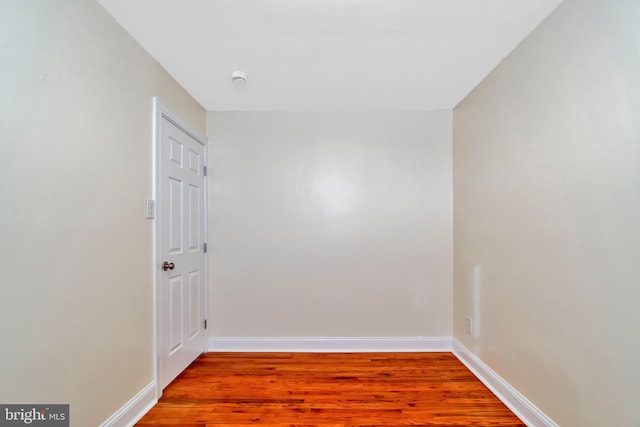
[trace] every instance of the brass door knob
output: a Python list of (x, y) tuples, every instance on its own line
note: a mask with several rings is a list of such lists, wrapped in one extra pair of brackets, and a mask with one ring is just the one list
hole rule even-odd
[(165, 271), (169, 270), (173, 270), (175, 268), (175, 264), (174, 263), (165, 261), (163, 264), (163, 270)]

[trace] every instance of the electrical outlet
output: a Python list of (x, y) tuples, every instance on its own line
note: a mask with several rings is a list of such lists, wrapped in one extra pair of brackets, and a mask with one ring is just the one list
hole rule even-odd
[(466, 332), (471, 335), (473, 334), (473, 320), (470, 316), (466, 316), (465, 319), (465, 324)]

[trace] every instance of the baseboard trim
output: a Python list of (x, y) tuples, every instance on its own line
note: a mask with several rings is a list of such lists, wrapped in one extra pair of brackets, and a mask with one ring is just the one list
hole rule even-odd
[(156, 392), (157, 386), (155, 380), (145, 387), (110, 417), (99, 426), (102, 427), (131, 427), (138, 421), (157, 403)]
[(208, 340), (208, 352), (223, 352), (227, 351), (242, 352), (448, 352), (452, 350), (451, 337), (411, 337), (345, 338), (243, 338), (213, 337)]
[(533, 404), (481, 360), (454, 337), (452, 343), (454, 355), (483, 383), (516, 415), (529, 427), (559, 427), (556, 423)]

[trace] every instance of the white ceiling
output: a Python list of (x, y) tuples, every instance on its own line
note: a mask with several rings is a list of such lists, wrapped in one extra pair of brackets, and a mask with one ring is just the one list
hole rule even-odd
[[(559, 4), (561, 0), (98, 0), (133, 37), (160, 62), (177, 81), (208, 110), (276, 110), (299, 111), (385, 110), (421, 110), (452, 109), (527, 35)], [(246, 71), (248, 82), (240, 86), (231, 82), (230, 73), (235, 70)]]

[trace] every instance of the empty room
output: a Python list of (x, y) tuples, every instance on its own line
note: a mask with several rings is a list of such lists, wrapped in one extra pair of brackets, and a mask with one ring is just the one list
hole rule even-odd
[(3, 138), (0, 144), (0, 341), (0, 425), (99, 427), (142, 426), (210, 427), (216, 425), (640, 427), (640, 322), (636, 317), (640, 300), (640, 8), (638, 0), (0, 0), (0, 88)]

